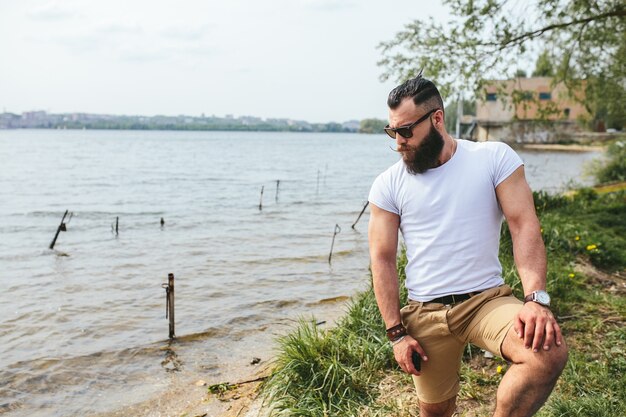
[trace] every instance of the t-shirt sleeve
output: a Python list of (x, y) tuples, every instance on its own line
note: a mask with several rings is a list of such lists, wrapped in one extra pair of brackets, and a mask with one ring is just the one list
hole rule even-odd
[(369, 202), (386, 211), (399, 215), (400, 212), (393, 196), (389, 172), (388, 171), (379, 175), (375, 180), (370, 190), (368, 200)]
[(516, 152), (508, 145), (504, 143), (498, 143), (495, 150), (494, 159), (493, 179), (494, 187), (496, 187), (513, 173), (519, 167), (524, 164), (522, 160)]

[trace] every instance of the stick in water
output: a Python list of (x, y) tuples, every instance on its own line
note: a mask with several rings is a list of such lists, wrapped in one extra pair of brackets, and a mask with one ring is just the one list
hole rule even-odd
[(261, 212), (262, 208), (262, 205), (264, 189), (264, 186), (262, 186), (260, 197), (259, 209)]
[(355, 229), (355, 225), (357, 224), (364, 212), (368, 206), (369, 205), (369, 201), (367, 201), (364, 206), (362, 210), (354, 223), (351, 227), (353, 228), (351, 229)]
[(340, 233), (341, 231), (341, 229), (337, 223), (335, 226), (332, 242), (331, 244), (331, 248), (328, 260), (329, 264), (331, 263), (332, 254), (334, 246), (335, 239), (336, 235)]
[(168, 277), (168, 282), (161, 285), (166, 291), (166, 318), (169, 318), (169, 339), (175, 339), (175, 329), (174, 306), (174, 274), (169, 272)]
[(60, 232), (62, 231), (66, 231), (66, 225), (64, 221), (68, 213), (68, 210), (66, 210), (61, 221), (61, 222), (58, 227), (55, 235), (49, 247), (52, 250), (54, 247)]
[(275, 201), (278, 202), (278, 196), (279, 190), (280, 180), (277, 180), (276, 183), (276, 190)]

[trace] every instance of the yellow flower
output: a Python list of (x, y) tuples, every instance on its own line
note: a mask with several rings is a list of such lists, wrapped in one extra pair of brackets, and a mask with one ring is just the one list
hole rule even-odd
[(498, 374), (502, 373), (503, 368), (501, 367), (503, 366), (498, 365), (496, 371)]
[(575, 240), (578, 241), (580, 240), (580, 236), (576, 235), (578, 236), (575, 236)]
[(543, 233), (544, 231), (543, 227), (542, 229), (541, 227), (540, 232)]
[(586, 246), (586, 250), (591, 251), (595, 249), (597, 249), (597, 245), (593, 244), (591, 244)]
[(575, 274), (573, 273), (571, 273), (567, 276), (570, 278), (574, 278), (575, 276)]

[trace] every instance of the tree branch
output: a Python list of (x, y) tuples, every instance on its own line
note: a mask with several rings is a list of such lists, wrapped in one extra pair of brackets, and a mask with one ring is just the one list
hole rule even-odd
[(484, 46), (499, 46), (498, 50), (500, 51), (505, 49), (512, 45), (518, 44), (528, 39), (532, 39), (550, 31), (580, 24), (587, 24), (593, 21), (601, 20), (613, 17), (622, 17), (626, 16), (626, 9), (622, 7), (618, 7), (618, 8), (602, 14), (588, 17), (583, 19), (574, 20), (570, 22), (555, 24), (550, 25), (540, 29), (525, 33), (509, 40), (503, 44), (494, 42), (490, 43), (485, 43)]

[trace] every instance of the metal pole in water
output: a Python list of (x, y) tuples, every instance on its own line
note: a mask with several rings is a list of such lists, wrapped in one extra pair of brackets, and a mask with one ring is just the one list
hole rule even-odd
[(276, 190), (275, 201), (278, 202), (278, 196), (279, 190), (280, 180), (277, 180), (276, 183)]
[(329, 264), (331, 263), (332, 254), (334, 246), (335, 239), (336, 235), (340, 233), (341, 231), (340, 225), (336, 224), (335, 227), (332, 241), (331, 246), (331, 248), (328, 260)]
[(116, 217), (115, 230), (116, 235), (118, 235), (119, 225), (119, 217), (120, 216)]
[(62, 231), (66, 231), (66, 225), (64, 221), (68, 213), (68, 210), (66, 210), (60, 223), (58, 227), (55, 235), (49, 247), (52, 250), (54, 248), (55, 244), (60, 232)]
[(357, 224), (364, 212), (368, 206), (369, 205), (369, 201), (367, 201), (364, 206), (362, 210), (354, 223), (351, 227), (353, 228), (351, 229), (355, 229), (355, 225)]
[(168, 277), (168, 283), (161, 285), (166, 291), (166, 318), (169, 318), (169, 339), (175, 339), (175, 316), (174, 299), (175, 301), (174, 293), (174, 274), (169, 272)]
[(264, 189), (264, 186), (262, 186), (260, 197), (259, 210), (262, 211), (262, 205)]

